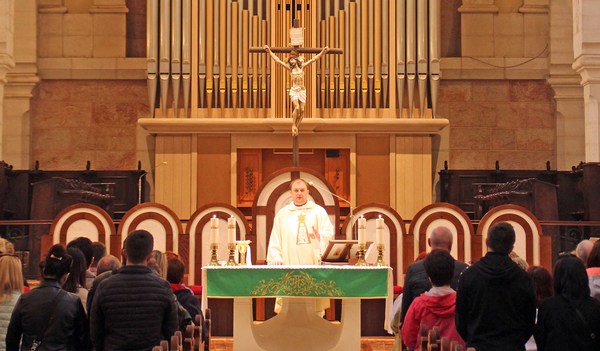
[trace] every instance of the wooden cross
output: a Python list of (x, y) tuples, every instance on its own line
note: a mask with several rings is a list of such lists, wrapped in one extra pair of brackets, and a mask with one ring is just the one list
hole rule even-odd
[[(299, 152), (298, 129), (303, 116), (306, 97), (306, 89), (304, 85), (304, 72), (303, 67), (317, 60), (322, 54), (342, 54), (344, 50), (335, 48), (334, 49), (326, 48), (303, 48), (299, 46), (303, 43), (302, 30), (299, 25), (300, 21), (294, 18), (294, 26), (290, 32), (291, 42), (291, 47), (275, 47), (271, 48), (267, 46), (259, 48), (253, 47), (248, 50), (252, 53), (269, 53), (275, 62), (280, 64), (290, 70), (292, 81), (292, 86), (290, 90), (290, 97), (294, 109), (292, 113), (293, 121), (292, 133), (293, 139), (293, 167), (299, 167)], [(287, 64), (271, 53), (312, 53), (318, 55), (305, 62), (298, 60), (293, 60), (294, 56), (288, 57), (288, 62)], [(297, 79), (299, 83), (294, 82)]]

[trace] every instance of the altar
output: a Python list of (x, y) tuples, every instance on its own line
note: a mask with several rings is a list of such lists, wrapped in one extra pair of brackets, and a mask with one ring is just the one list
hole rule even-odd
[[(207, 305), (208, 298), (234, 298), (233, 347), (235, 351), (317, 350), (352, 351), (360, 351), (360, 299), (386, 299), (386, 311), (388, 311), (392, 301), (391, 267), (321, 266), (204, 266), (202, 270), (202, 283), (203, 287), (202, 304), (204, 310)], [(252, 310), (252, 299), (265, 297), (284, 297), (283, 309), (280, 314), (264, 322), (254, 322)], [(341, 322), (330, 322), (318, 316), (313, 309), (313, 298), (330, 298), (342, 300)], [(386, 313), (385, 323), (381, 327), (389, 331), (389, 318)]]

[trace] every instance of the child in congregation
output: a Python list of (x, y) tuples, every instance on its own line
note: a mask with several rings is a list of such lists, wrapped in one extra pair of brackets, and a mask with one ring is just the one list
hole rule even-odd
[(455, 311), (456, 293), (450, 286), (454, 272), (454, 259), (447, 250), (434, 249), (425, 257), (424, 266), (428, 276), (432, 284), (432, 288), (415, 299), (408, 309), (401, 331), (403, 340), (409, 350), (414, 350), (417, 345), (417, 339), (422, 322), (428, 329), (436, 326), (440, 328), (440, 337), (448, 337), (451, 341), (455, 340), (464, 346), (464, 342), (458, 333), (455, 326)]

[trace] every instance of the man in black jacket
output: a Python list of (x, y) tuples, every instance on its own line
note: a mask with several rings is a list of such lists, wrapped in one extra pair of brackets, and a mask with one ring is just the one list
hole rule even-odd
[(153, 247), (153, 239), (151, 234), (144, 230), (136, 230), (128, 235), (123, 253), (127, 259), (126, 266), (119, 269), (118, 273), (104, 280), (99, 284), (92, 303), (92, 308), (90, 312), (90, 328), (92, 340), (96, 351), (108, 350), (113, 351), (125, 350), (130, 351), (150, 351), (154, 346), (158, 346), (161, 340), (169, 340), (178, 327), (178, 318), (175, 298), (167, 282), (152, 272), (146, 265)]
[(459, 281), (456, 302), (456, 328), (469, 347), (474, 347), (478, 350), (493, 351), (520, 351), (525, 350), (525, 344), (532, 334), (535, 321), (535, 299), (533, 285), (525, 271), (512, 261), (508, 254), (513, 250), (515, 239), (515, 233), (513, 227), (508, 223), (500, 223), (495, 225), (490, 229), (486, 241), (488, 252), (483, 258), (464, 271)]

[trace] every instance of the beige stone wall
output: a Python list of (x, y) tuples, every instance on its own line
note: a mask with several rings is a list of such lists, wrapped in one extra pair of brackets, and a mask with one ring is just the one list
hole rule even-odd
[(87, 160), (91, 161), (92, 169), (100, 170), (107, 169), (133, 169), (137, 168), (136, 143), (137, 119), (148, 115), (146, 82), (142, 81), (75, 81), (54, 80), (40, 82), (34, 93), (31, 118), (32, 158), (40, 161), (40, 168), (48, 170), (71, 169), (84, 169)]
[(444, 80), (440, 90), (440, 116), (450, 120), (449, 143), (449, 169), (493, 169), (498, 159), (502, 169), (545, 169), (545, 161), (550, 161), (554, 168), (556, 164), (556, 135), (555, 104), (552, 91), (546, 81), (490, 80), (466, 81)]

